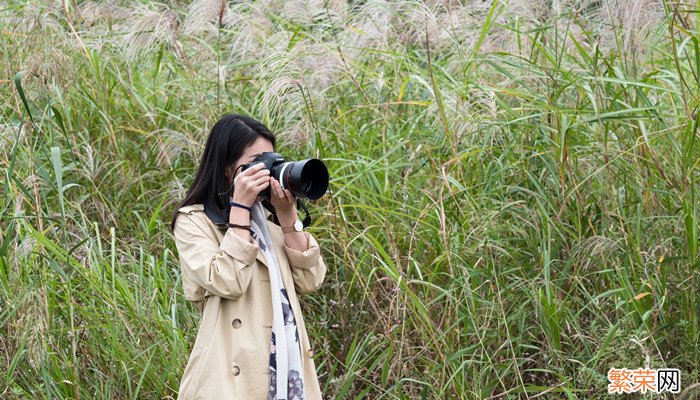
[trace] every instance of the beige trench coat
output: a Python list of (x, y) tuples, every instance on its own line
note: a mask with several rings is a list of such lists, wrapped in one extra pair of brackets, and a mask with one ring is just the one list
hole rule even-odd
[[(206, 215), (202, 204), (193, 204), (179, 209), (173, 233), (179, 255), (185, 299), (191, 301), (202, 315), (197, 335), (180, 383), (178, 399), (245, 400), (266, 400), (269, 386), (269, 363), (272, 322), (271, 289), (266, 262), (257, 244), (245, 241), (231, 229), (220, 231)], [(304, 232), (309, 241), (309, 249), (302, 252), (287, 247), (280, 227), (269, 220), (271, 213), (265, 209), (269, 231), (278, 255), (282, 276), (297, 325), (301, 345), (302, 363), (306, 400), (321, 399), (321, 393), (311, 349), (297, 295), (314, 291), (322, 284), (327, 270), (317, 242), (311, 234)]]

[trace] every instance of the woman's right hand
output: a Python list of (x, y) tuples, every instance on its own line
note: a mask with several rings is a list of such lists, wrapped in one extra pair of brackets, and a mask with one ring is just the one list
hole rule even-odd
[(263, 168), (265, 167), (264, 163), (258, 163), (241, 172), (234, 177), (234, 187), (232, 201), (248, 206), (252, 206), (260, 192), (269, 186), (269, 179), (270, 171)]

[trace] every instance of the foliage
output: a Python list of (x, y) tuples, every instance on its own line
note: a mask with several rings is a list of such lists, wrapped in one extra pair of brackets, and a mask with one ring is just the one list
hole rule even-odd
[(698, 255), (698, 113), (700, 82), (697, 4), (633, 0), (549, 1), (260, 1), (254, 2), (0, 1), (0, 93), (5, 100), (0, 109), (0, 348), (0, 397), (5, 398), (174, 398), (198, 327), (198, 313), (183, 297), (177, 253), (168, 226), (193, 177), (209, 129), (224, 112), (243, 112), (261, 120), (279, 136), (281, 151), (290, 158), (320, 157), (328, 164), (332, 179), (328, 195), (309, 206), (315, 218), (312, 228), (330, 270), (322, 289), (301, 299), (325, 397), (351, 399), (605, 398), (608, 368), (680, 368), (684, 388), (700, 380), (700, 259)]

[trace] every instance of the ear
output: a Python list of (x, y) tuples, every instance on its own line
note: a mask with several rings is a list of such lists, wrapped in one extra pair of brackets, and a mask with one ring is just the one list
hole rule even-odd
[(225, 174), (226, 178), (230, 181), (232, 174), (233, 174), (234, 166), (233, 164), (232, 164), (225, 167)]

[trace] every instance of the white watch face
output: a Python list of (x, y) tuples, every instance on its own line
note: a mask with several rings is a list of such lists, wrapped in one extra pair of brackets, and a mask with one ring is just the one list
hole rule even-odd
[(303, 226), (302, 222), (298, 219), (297, 219), (294, 224), (294, 227), (295, 231), (300, 232), (301, 230), (302, 232)]

